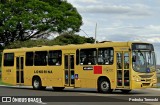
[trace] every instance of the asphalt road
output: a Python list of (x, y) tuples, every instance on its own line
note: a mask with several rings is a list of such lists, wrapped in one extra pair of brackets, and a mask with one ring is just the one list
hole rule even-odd
[[(113, 93), (109, 94), (104, 94), (96, 93), (98, 92), (94, 89), (76, 89), (68, 88), (64, 90), (59, 92), (53, 91), (53, 89), (52, 88), (48, 88), (45, 90), (33, 90), (32, 87), (12, 87), (0, 86), (0, 96), (2, 99), (2, 96), (8, 97), (8, 96), (12, 98), (12, 101), (17, 101), (13, 98), (19, 99), (18, 98), (24, 99), (25, 98), (42, 98), (42, 103), (41, 101), (37, 102), (24, 103), (20, 102), (14, 102), (10, 103), (6, 102), (4, 103), (0, 103), (0, 105), (42, 105), (42, 104), (47, 105), (122, 105), (120, 104), (127, 105), (160, 105), (160, 89), (140, 89), (131, 91), (129, 94), (123, 94), (119, 91), (114, 91)], [(129, 98), (134, 100), (135, 98), (138, 99), (142, 99), (148, 96), (152, 96), (152, 98), (158, 98), (159, 102), (148, 102), (144, 101), (138, 102), (131, 102), (130, 103)]]

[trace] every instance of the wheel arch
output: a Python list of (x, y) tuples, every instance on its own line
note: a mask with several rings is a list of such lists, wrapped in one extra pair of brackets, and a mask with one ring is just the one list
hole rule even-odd
[(99, 78), (98, 76), (97, 83), (97, 88), (98, 86), (98, 82), (101, 80), (107, 80), (109, 83), (111, 87), (111, 84), (110, 79), (106, 76), (100, 76)]
[(36, 78), (40, 79), (42, 85), (42, 81), (39, 75), (34, 75), (32, 78), (32, 86), (33, 84), (33, 80)]

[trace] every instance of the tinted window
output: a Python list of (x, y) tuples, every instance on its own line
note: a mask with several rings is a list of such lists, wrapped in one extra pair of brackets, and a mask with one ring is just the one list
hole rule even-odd
[(113, 48), (99, 48), (98, 51), (98, 56), (97, 60), (99, 65), (102, 65), (113, 64)]
[(33, 52), (26, 52), (26, 66), (33, 66)]
[(14, 64), (14, 54), (12, 53), (5, 53), (4, 56), (4, 66), (13, 66)]
[(83, 49), (81, 50), (80, 51), (80, 64), (83, 65), (92, 65), (96, 64), (96, 54), (97, 56), (96, 52), (97, 53), (96, 49)]
[(49, 65), (61, 65), (62, 59), (62, 51), (58, 50), (54, 51), (49, 51), (48, 64)]
[(43, 66), (47, 65), (47, 51), (36, 51), (35, 54), (34, 65), (37, 66)]
[(76, 50), (76, 65), (80, 64), (79, 63), (79, 50)]

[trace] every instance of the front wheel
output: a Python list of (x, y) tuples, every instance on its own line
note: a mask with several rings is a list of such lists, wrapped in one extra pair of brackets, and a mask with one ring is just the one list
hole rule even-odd
[(111, 93), (112, 91), (112, 89), (111, 89), (109, 81), (108, 81), (104, 79), (103, 79), (99, 81), (98, 84), (98, 92), (103, 93)]

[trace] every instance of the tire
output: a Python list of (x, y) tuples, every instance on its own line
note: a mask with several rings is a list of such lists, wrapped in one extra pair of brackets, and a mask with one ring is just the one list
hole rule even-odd
[(105, 79), (100, 79), (102, 80), (98, 81), (98, 92), (103, 93), (111, 93), (112, 91), (110, 84), (110, 82)]
[(61, 91), (66, 87), (53, 87), (54, 91)]
[(130, 92), (132, 90), (122, 90), (121, 89), (122, 93), (126, 94)]
[(41, 81), (41, 79), (37, 77), (35, 79), (34, 77), (32, 83), (33, 89), (37, 90), (41, 90), (46, 88), (47, 87), (43, 87)]

